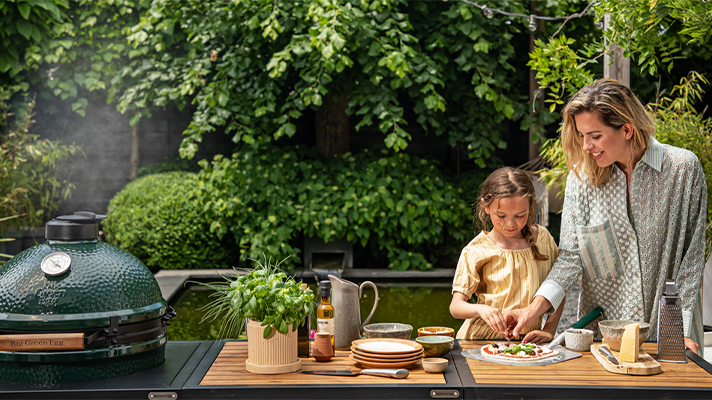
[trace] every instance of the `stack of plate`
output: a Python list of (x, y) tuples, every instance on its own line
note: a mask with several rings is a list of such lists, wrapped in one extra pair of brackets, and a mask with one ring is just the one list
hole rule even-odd
[(351, 353), (350, 358), (362, 366), (368, 368), (407, 368), (421, 360), (423, 357), (423, 347), (418, 343), (413, 341), (401, 339), (391, 339), (380, 338), (376, 339), (366, 339), (356, 340), (352, 342)]

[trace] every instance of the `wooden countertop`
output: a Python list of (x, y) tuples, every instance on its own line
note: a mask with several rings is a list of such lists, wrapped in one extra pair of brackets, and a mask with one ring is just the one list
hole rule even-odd
[[(590, 352), (583, 352), (581, 357), (552, 365), (533, 367), (519, 367), (470, 359), (466, 359), (471, 374), (477, 384), (509, 386), (524, 385), (530, 386), (535, 385), (580, 386), (600, 387), (605, 386), (640, 387), (679, 387), (712, 388), (712, 375), (690, 360), (686, 363), (674, 363), (660, 362), (663, 372), (659, 374), (646, 376), (638, 376), (617, 374), (606, 371)], [(492, 342), (488, 341), (478, 341), (460, 340), (459, 343), (463, 351)], [(657, 359), (657, 348), (655, 343), (644, 343), (642, 348), (652, 356)], [(464, 371), (459, 370), (461, 377)]]
[[(331, 376), (319, 376), (297, 373), (274, 375), (253, 374), (246, 371), (247, 341), (215, 341), (181, 391), (185, 399), (204, 399), (236, 397), (247, 399), (296, 399), (331, 398), (343, 400), (380, 399), (421, 399), (444, 398), (467, 399), (605, 399), (712, 399), (712, 366), (695, 355), (687, 364), (662, 363), (662, 374), (647, 376), (629, 376), (607, 372), (589, 352), (584, 352), (582, 357), (551, 365), (534, 367), (512, 366), (464, 358), (460, 352), (492, 341), (457, 340), (453, 351), (445, 357), (451, 361), (444, 374), (426, 374), (419, 362), (411, 367), (409, 377), (403, 380), (363, 375), (351, 377)], [(349, 352), (340, 352), (328, 363), (318, 363), (312, 358), (302, 358), (302, 370), (315, 370), (360, 369), (348, 358)], [(642, 348), (655, 357), (656, 343), (645, 343)]]
[[(407, 378), (401, 379), (364, 375), (349, 377), (302, 374), (298, 372), (274, 375), (264, 375), (247, 372), (245, 368), (245, 361), (247, 357), (247, 342), (241, 341), (225, 342), (225, 344), (201, 381), (200, 386), (250, 385), (259, 386), (292, 385), (401, 385), (417, 384), (442, 385), (447, 383), (443, 373), (437, 374), (426, 373), (419, 362), (408, 368), (410, 373)], [(301, 370), (360, 370), (352, 360), (348, 358), (350, 351), (337, 351), (335, 356), (328, 362), (317, 362), (312, 358), (302, 358)], [(455, 367), (452, 359), (445, 373), (455, 373)]]

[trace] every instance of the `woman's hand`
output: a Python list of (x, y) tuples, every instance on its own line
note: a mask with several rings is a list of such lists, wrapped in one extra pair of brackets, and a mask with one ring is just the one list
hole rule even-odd
[(507, 331), (504, 336), (509, 340), (512, 338), (517, 338), (523, 328), (534, 323), (539, 316), (543, 315), (545, 311), (551, 307), (551, 303), (545, 298), (541, 296), (536, 296), (529, 306), (519, 309), (513, 309), (505, 311), (504, 315)]
[(553, 335), (551, 333), (541, 330), (533, 330), (526, 335), (522, 341), (524, 343), (531, 343), (538, 344), (550, 342), (553, 338)]
[(684, 338), (685, 348), (690, 350), (694, 352), (694, 353), (698, 355), (699, 345), (691, 339), (687, 337)]
[(513, 309), (505, 311), (504, 316), (506, 327), (505, 339), (510, 340), (519, 336), (519, 332), (525, 327), (531, 325), (539, 316), (535, 314), (527, 307), (525, 308), (517, 309)]

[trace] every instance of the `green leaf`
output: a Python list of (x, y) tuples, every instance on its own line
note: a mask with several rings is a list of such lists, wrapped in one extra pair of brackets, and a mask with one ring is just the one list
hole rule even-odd
[(29, 15), (31, 11), (31, 7), (29, 4), (25, 3), (18, 3), (17, 6), (19, 11), (21, 15), (25, 20), (29, 20)]
[(371, 57), (375, 57), (379, 55), (380, 54), (380, 50), (382, 47), (378, 41), (372, 41), (369, 47), (368, 56)]
[(0, 72), (4, 73), (8, 71), (12, 66), (13, 65), (13, 61), (7, 58), (6, 54), (1, 53), (0, 51)]
[(227, 92), (221, 91), (218, 95), (218, 103), (221, 107), (225, 107), (226, 106), (229, 99), (229, 96)]
[(255, 15), (247, 21), (247, 26), (252, 30), (254, 30), (260, 26), (260, 21), (257, 15)]
[(130, 119), (129, 124), (130, 122), (130, 126), (134, 127), (139, 123), (141, 116), (142, 115), (138, 112), (136, 112)]
[(29, 22), (26, 20), (18, 19), (16, 22), (16, 26), (18, 31), (25, 39), (29, 40), (32, 34), (33, 29), (33, 25)]
[(291, 123), (287, 123), (285, 126), (285, 134), (290, 137), (294, 135), (296, 132), (296, 127), (295, 125)]
[(33, 6), (41, 8), (48, 11), (56, 21), (61, 22), (61, 16), (59, 10), (55, 4), (53, 4), (51, 0), (28, 0), (27, 3), (32, 3)]
[(78, 98), (76, 102), (72, 104), (72, 109), (73, 111), (77, 111), (79, 109), (84, 109), (86, 108), (88, 104), (88, 100), (85, 98)]
[(335, 34), (331, 36), (331, 42), (333, 46), (336, 51), (340, 51), (344, 46), (346, 42), (344, 38), (339, 34)]
[(330, 43), (329, 45), (324, 47), (321, 52), (323, 57), (327, 59), (331, 58), (334, 53), (334, 48)]

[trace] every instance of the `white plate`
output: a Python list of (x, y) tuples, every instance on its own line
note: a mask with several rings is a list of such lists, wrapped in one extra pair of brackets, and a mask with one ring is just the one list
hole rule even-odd
[(422, 350), (422, 347), (419, 343), (412, 341), (400, 339), (363, 339), (359, 340), (352, 341), (353, 346), (362, 351), (373, 353), (387, 354), (406, 353), (413, 353)]

